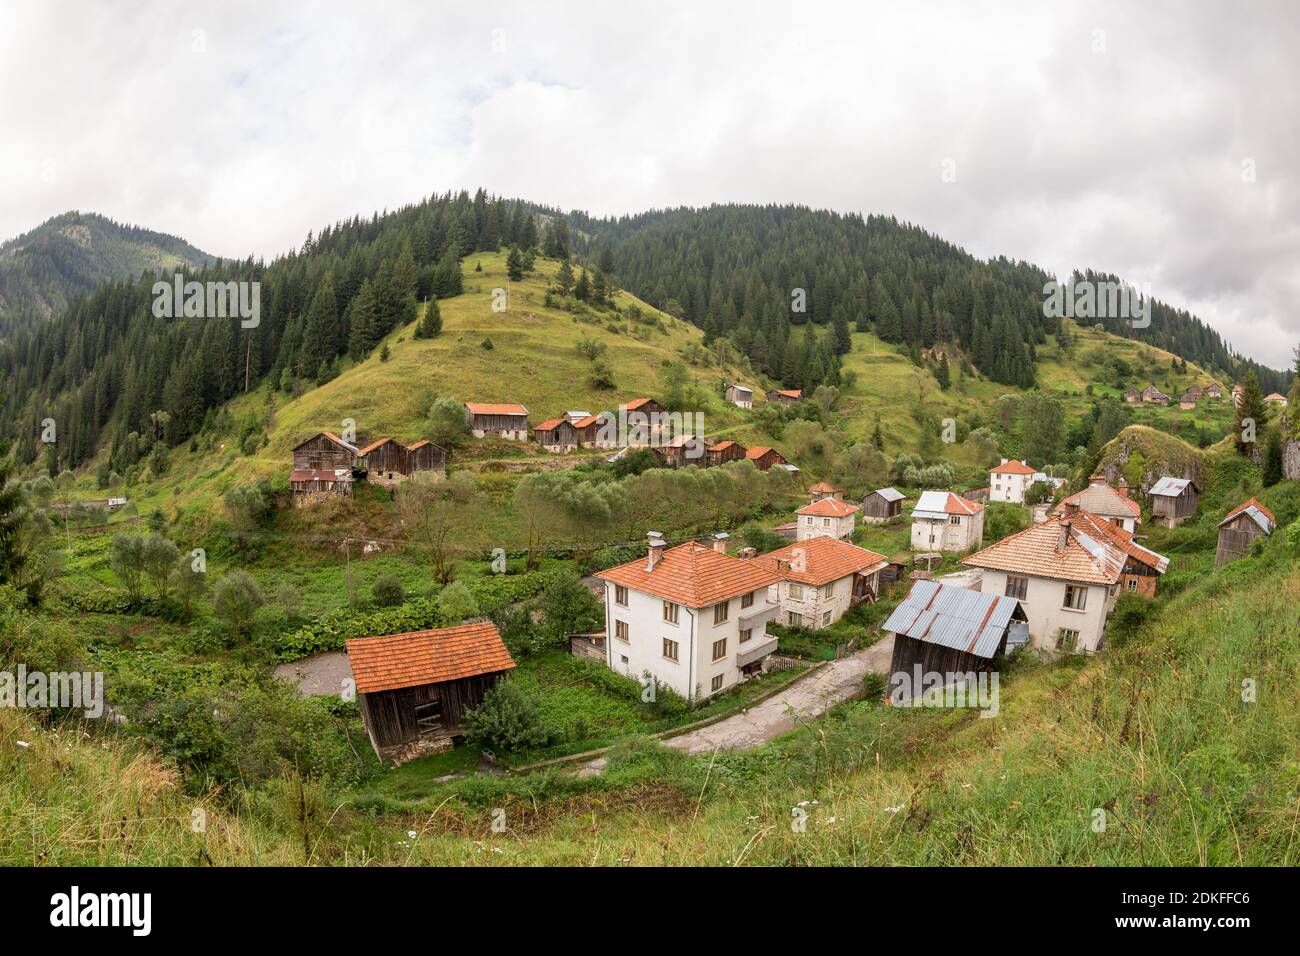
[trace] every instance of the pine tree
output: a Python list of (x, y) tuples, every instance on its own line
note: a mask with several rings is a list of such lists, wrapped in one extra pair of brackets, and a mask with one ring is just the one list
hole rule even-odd
[(947, 391), (951, 385), (950, 374), (950, 368), (946, 354), (941, 357), (936, 374), (936, 378), (941, 390)]
[(425, 311), (415, 333), (417, 338), (428, 339), (436, 337), (441, 332), (443, 324), (439, 306), (437, 300), (431, 298), (426, 304)]
[(0, 449), (0, 584), (7, 584), (20, 572), (24, 563), (24, 557), (19, 539), (24, 520), (24, 494), (21, 487), (13, 478), (15, 465), (8, 453), (7, 441)]
[(574, 277), (572, 268), (566, 257), (561, 263), (560, 267), (556, 274), (555, 280), (557, 290), (563, 295), (569, 295), (573, 288), (574, 282)]
[(522, 280), (524, 276), (522, 255), (521, 257), (518, 247), (512, 246), (507, 257), (507, 272), (508, 276), (511, 281), (518, 281)]
[(1249, 370), (1242, 383), (1243, 387), (1242, 400), (1236, 411), (1237, 428), (1234, 441), (1239, 453), (1259, 463), (1258, 442), (1258, 431), (1264, 427), (1267, 417), (1267, 412), (1258, 380), (1254, 370)]
[(304, 331), (304, 352), (312, 367), (326, 363), (336, 355), (340, 345), (338, 332), (339, 322), (331, 272), (326, 274), (314, 292), (308, 309)]
[(1279, 483), (1283, 476), (1283, 452), (1281, 439), (1278, 431), (1274, 430), (1270, 434), (1265, 451), (1262, 474), (1262, 482), (1265, 487), (1270, 487)]
[(366, 280), (348, 308), (347, 321), (349, 331), (348, 344), (348, 353), (354, 359), (359, 360), (368, 355), (380, 337), (376, 295), (370, 281)]
[(585, 269), (580, 269), (579, 277), (575, 285), (574, 292), (575, 297), (581, 301), (588, 301), (591, 296), (591, 287), (589, 278)]

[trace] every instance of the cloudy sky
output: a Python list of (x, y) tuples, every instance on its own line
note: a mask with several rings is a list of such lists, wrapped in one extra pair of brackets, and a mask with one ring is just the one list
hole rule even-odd
[(1241, 352), (1282, 368), (1300, 337), (1300, 3), (843, 3), (551, 3), (439, 2), (297, 3), (60, 2), (9, 0), (0, 8), (0, 240), (70, 208), (92, 211), (175, 234), (216, 255), (274, 254), (299, 244), (310, 228), (450, 189), (473, 188), (601, 214), (716, 202), (783, 202), (899, 216), (980, 254), (1031, 260), (1061, 275), (1078, 266), (1113, 271), (1209, 321)]

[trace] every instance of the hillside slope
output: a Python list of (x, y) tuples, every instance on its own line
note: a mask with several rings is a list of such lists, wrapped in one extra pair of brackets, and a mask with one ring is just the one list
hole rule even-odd
[(73, 295), (90, 290), (101, 281), (131, 277), (148, 270), (198, 266), (213, 261), (214, 257), (173, 236), (115, 222), (97, 214), (72, 211), (54, 217), (29, 232), (0, 244), (0, 337), (20, 328), (29, 327), (61, 310)]

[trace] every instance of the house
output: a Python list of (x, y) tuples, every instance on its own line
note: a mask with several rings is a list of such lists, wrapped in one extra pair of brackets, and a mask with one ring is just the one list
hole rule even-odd
[(982, 541), (984, 505), (952, 493), (943, 491), (925, 491), (921, 495), (912, 513), (911, 550), (920, 552), (963, 551), (979, 546)]
[(1136, 544), (1129, 532), (1101, 518), (1076, 509), (1070, 509), (962, 559), (961, 564), (982, 570), (980, 589), (985, 594), (1011, 596), (1021, 602), (1027, 614), (1032, 645), (1042, 649), (1093, 652), (1101, 646), (1105, 622), (1121, 589), (1154, 596), (1156, 577), (1167, 570), (1168, 559)]
[(982, 504), (987, 504), (990, 499), (990, 490), (989, 486), (982, 486), (962, 490), (959, 495), (971, 501)]
[(749, 559), (776, 572), (781, 578), (771, 589), (768, 596), (780, 605), (782, 624), (819, 629), (834, 623), (853, 606), (864, 601), (874, 603), (879, 592), (879, 573), (890, 564), (883, 555), (828, 536), (820, 536)]
[(1053, 511), (1059, 514), (1071, 506), (1105, 519), (1131, 533), (1135, 532), (1141, 520), (1141, 509), (1139, 503), (1128, 496), (1127, 482), (1121, 476), (1116, 486), (1109, 485), (1103, 475), (1095, 474), (1088, 479), (1089, 483), (1086, 488), (1062, 500)]
[(732, 461), (744, 459), (746, 451), (744, 446), (732, 440), (724, 440), (706, 448), (707, 465), (712, 466), (720, 465)]
[(669, 420), (666, 409), (650, 396), (630, 400), (623, 406), (626, 416), (628, 433), (635, 433), (646, 442), (653, 442), (668, 428)]
[(1271, 534), (1276, 526), (1276, 518), (1272, 512), (1252, 497), (1229, 512), (1218, 526), (1219, 530), (1215, 564), (1216, 569), (1227, 563), (1245, 557), (1256, 539)]
[(1148, 492), (1153, 522), (1172, 528), (1195, 515), (1200, 489), (1193, 480), (1164, 476), (1157, 481)]
[(842, 500), (842, 492), (837, 488), (825, 481), (820, 481), (810, 487), (809, 491), (813, 504), (823, 498), (832, 498)]
[(549, 419), (534, 428), (534, 438), (544, 449), (552, 453), (566, 453), (574, 451), (579, 446), (579, 435), (574, 423), (567, 418)]
[(766, 392), (766, 397), (768, 401), (777, 402), (785, 406), (790, 406), (802, 400), (802, 391), (798, 389), (791, 389), (783, 390), (771, 389)]
[(398, 762), (420, 753), (450, 749), (459, 734), (465, 713), (481, 703), (488, 689), (515, 665), (494, 623), (484, 622), (432, 630), (426, 630), (347, 640), (345, 645), (355, 684), (362, 720), (376, 754), (383, 760)]
[(798, 529), (799, 525), (798, 521), (793, 521), (775, 526), (772, 530), (774, 534), (791, 541), (797, 540), (798, 536)]
[(1036, 470), (1021, 461), (1002, 459), (1000, 464), (989, 470), (989, 501), (1024, 504), (1025, 494), (1032, 482)]
[(475, 438), (494, 437), (512, 440), (527, 441), (529, 437), (528, 409), (521, 404), (507, 403), (488, 403), (466, 402), (465, 406), (467, 411), (470, 432)]
[(377, 440), (358, 451), (358, 467), (366, 472), (367, 480), (390, 488), (415, 472), (428, 470), (445, 471), (445, 451), (441, 447), (426, 440), (407, 446), (389, 436)]
[(1030, 486), (1041, 483), (1048, 485), (1052, 490), (1053, 494), (1067, 483), (1066, 478), (1056, 477), (1052, 476), (1044, 472), (1039, 471), (1034, 473), (1030, 481)]
[(762, 471), (767, 471), (775, 465), (787, 465), (788, 463), (781, 454), (772, 448), (764, 446), (758, 446), (747, 449), (746, 458), (754, 463), (757, 468)]
[(354, 471), (360, 456), (360, 448), (330, 432), (320, 432), (293, 448), (293, 466), (288, 480), (295, 496), (303, 496), (305, 504), (306, 497), (324, 494), (350, 495), (353, 489)]
[(726, 387), (725, 392), (725, 400), (743, 409), (751, 409), (753, 404), (753, 390), (748, 387), (736, 384), (731, 384)]
[(1264, 398), (1265, 403), (1282, 407), (1286, 407), (1288, 404), (1288, 399), (1279, 393), (1275, 392), (1268, 395)]
[(847, 538), (853, 533), (858, 506), (847, 503), (836, 497), (827, 496), (818, 498), (814, 496), (813, 501), (796, 512), (798, 524), (797, 540), (802, 541), (825, 535), (838, 539)]
[(928, 580), (915, 580), (908, 594), (882, 625), (882, 630), (894, 635), (888, 691), (891, 702), (902, 703), (919, 694), (918, 676), (940, 674), (956, 680), (958, 675), (992, 670), (997, 658), (1027, 643), (1029, 638), (1028, 616), (1021, 602), (1013, 597), (996, 595)]
[(1142, 397), (1142, 392), (1135, 388), (1127, 388), (1123, 394), (1123, 399), (1126, 403), (1133, 404), (1138, 403)]
[(1232, 387), (1231, 396), (1234, 403), (1238, 408), (1242, 405), (1244, 398), (1244, 386), (1237, 384)]
[(702, 437), (691, 435), (679, 435), (660, 446), (654, 447), (654, 451), (667, 467), (677, 468), (693, 465), (700, 467), (708, 467), (708, 442)]
[(1162, 392), (1152, 384), (1143, 391), (1142, 396), (1143, 402), (1150, 404), (1167, 405), (1170, 400), (1169, 396)]
[(660, 533), (650, 532), (647, 556), (596, 574), (605, 582), (607, 661), (612, 670), (640, 679), (646, 676), (693, 701), (713, 696), (762, 671), (767, 657), (777, 649), (777, 638), (767, 634), (766, 625), (781, 611), (768, 592), (781, 578), (769, 567), (725, 554), (726, 536), (715, 537), (711, 547), (694, 541), (668, 549)]
[(579, 447), (586, 448), (609, 449), (618, 447), (617, 418), (611, 412), (603, 412), (573, 421)]
[(1179, 399), (1179, 406), (1180, 410), (1191, 410), (1195, 408), (1198, 400), (1188, 391)]
[(1204, 396), (1208, 398), (1217, 399), (1222, 398), (1222, 388), (1215, 382), (1204, 388)]
[(902, 493), (891, 487), (887, 487), (873, 492), (865, 497), (861, 509), (863, 522), (873, 524), (883, 524), (900, 515), (902, 503), (906, 498)]

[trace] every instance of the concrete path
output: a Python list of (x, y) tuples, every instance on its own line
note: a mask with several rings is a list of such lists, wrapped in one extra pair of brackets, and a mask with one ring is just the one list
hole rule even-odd
[[(863, 676), (870, 670), (887, 675), (892, 657), (893, 636), (889, 635), (877, 643), (848, 657), (831, 662), (814, 673), (797, 680), (773, 696), (744, 711), (710, 725), (664, 740), (665, 746), (691, 754), (709, 753), (717, 749), (734, 750), (750, 749), (789, 732), (799, 724), (819, 716), (836, 704), (852, 698), (859, 693)], [(579, 778), (599, 774), (608, 762), (602, 757), (585, 764), (578, 772)]]
[(353, 678), (346, 651), (333, 651), (321, 653), (277, 666), (274, 671), (275, 676), (296, 684), (301, 696), (328, 695), (339, 696), (345, 689), (345, 682)]

